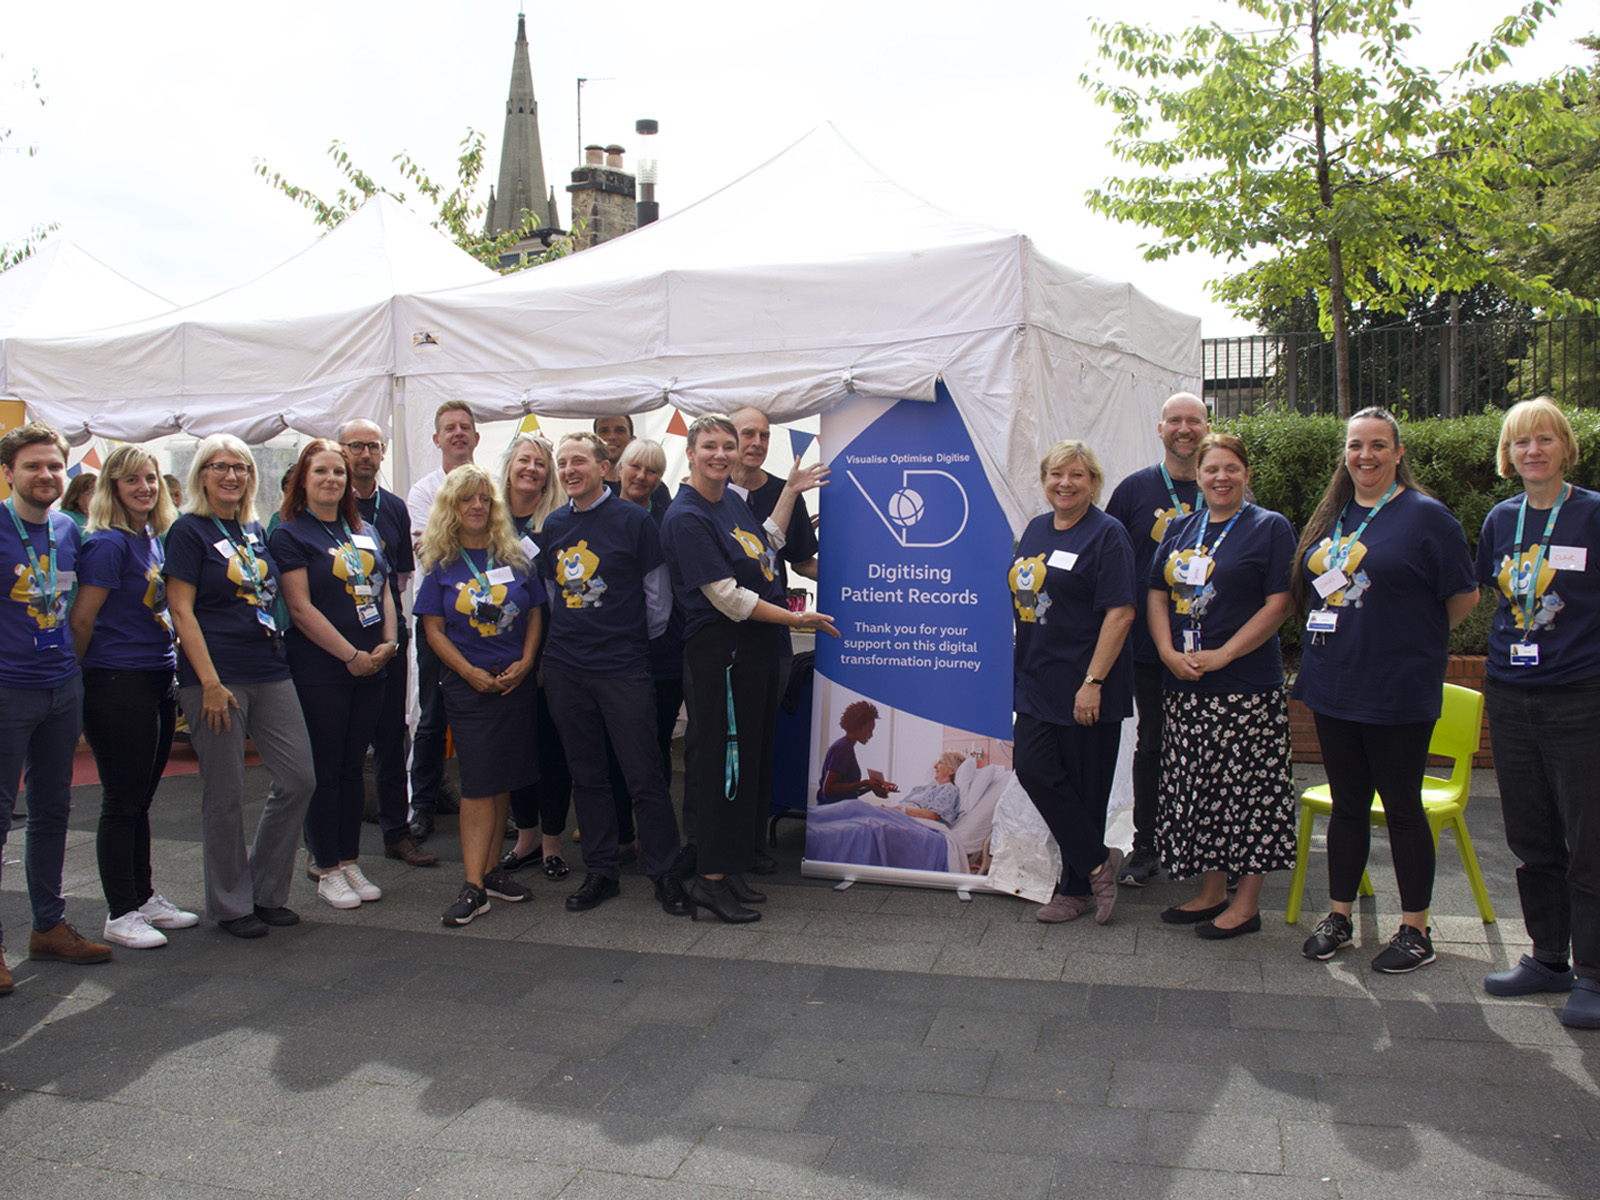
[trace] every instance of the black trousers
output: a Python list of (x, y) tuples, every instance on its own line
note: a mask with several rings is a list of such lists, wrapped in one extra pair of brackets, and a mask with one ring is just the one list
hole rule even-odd
[(1160, 663), (1151, 664), (1134, 662), (1134, 691), (1137, 714), (1137, 735), (1132, 767), (1134, 850), (1155, 851), (1154, 831), (1158, 813), (1164, 723), (1163, 668)]
[(386, 683), (384, 677), (353, 678), (350, 684), (295, 686), (309, 736), (316, 784), (305, 816), (305, 836), (313, 858), (319, 867), (332, 867), (359, 856), (360, 828), (365, 796), (363, 769), (366, 752), (378, 724)]
[(410, 773), (412, 809), (417, 813), (433, 813), (437, 811), (443, 781), (448, 724), (442, 693), (439, 686), (441, 663), (428, 642), (420, 617), (416, 623), (414, 635), (418, 668), (419, 721), (413, 736)]
[(1327, 838), (1330, 899), (1342, 903), (1353, 903), (1370, 854), (1371, 808), (1375, 792), (1382, 796), (1401, 903), (1404, 911), (1423, 911), (1430, 907), (1435, 868), (1435, 847), (1421, 801), (1421, 788), (1434, 722), (1382, 725), (1355, 722), (1313, 713), (1331, 793), (1332, 809)]
[(1054, 836), (1063, 857), (1063, 872), (1057, 891), (1064, 895), (1087, 895), (1091, 876), (1110, 854), (1104, 842), (1106, 811), (1114, 778), (1121, 734), (1120, 721), (1104, 721), (1091, 725), (1059, 725), (1019, 713), (1014, 723), (1014, 764), (1017, 777)]
[(407, 645), (403, 633), (399, 651), (387, 666), (384, 691), (380, 702), (378, 719), (372, 740), (374, 762), (378, 823), (386, 846), (395, 845), (407, 836), (409, 798), (407, 782), (407, 761), (409, 742), (406, 722), (409, 678)]
[(537, 689), (535, 720), (539, 777), (536, 783), (511, 791), (510, 804), (514, 821), (519, 831), (538, 827), (542, 834), (555, 837), (563, 834), (571, 802), (572, 781), (559, 733), (551, 717), (548, 698), (542, 683)]
[[(693, 813), (699, 872), (704, 875), (743, 873), (752, 866), (766, 815), (761, 805), (765, 779), (772, 771), (777, 704), (781, 627), (723, 618), (695, 633), (685, 644), (683, 688), (688, 718), (685, 751), (685, 811)], [(738, 775), (733, 797), (728, 797), (728, 698), (731, 692), (737, 729)]]
[(90, 669), (83, 670), (83, 725), (102, 783), (102, 803), (97, 832), (97, 855), (104, 897), (113, 920), (143, 905), (153, 894), (150, 843), (149, 810), (167, 762), (176, 724), (177, 701), (172, 670), (162, 669), (149, 671)]

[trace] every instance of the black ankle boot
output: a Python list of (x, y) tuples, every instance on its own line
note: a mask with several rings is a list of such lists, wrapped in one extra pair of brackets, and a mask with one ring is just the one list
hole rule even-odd
[(698, 876), (687, 890), (692, 918), (698, 920), (699, 913), (702, 908), (726, 923), (741, 924), (760, 920), (761, 913), (742, 907), (729, 888), (727, 879), (713, 880)]
[(735, 900), (743, 904), (758, 904), (765, 903), (767, 899), (766, 894), (751, 888), (741, 874), (728, 874), (724, 881)]

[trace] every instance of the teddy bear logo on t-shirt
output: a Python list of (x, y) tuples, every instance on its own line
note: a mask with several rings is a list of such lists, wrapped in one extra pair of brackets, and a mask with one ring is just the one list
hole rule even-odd
[(575, 546), (559, 549), (556, 556), (557, 571), (567, 608), (600, 607), (607, 585), (598, 574), (599, 558), (590, 550), (586, 540), (580, 540)]
[(1043, 589), (1046, 571), (1045, 554), (1016, 559), (1008, 577), (1019, 622), (1045, 624), (1045, 615), (1053, 603)]

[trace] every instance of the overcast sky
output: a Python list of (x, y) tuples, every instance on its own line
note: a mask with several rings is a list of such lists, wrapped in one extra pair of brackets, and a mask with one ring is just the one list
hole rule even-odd
[[(256, 159), (313, 188), (332, 191), (336, 178), (324, 150), (337, 137), (366, 169), (393, 182), (388, 160), (403, 149), (445, 178), (468, 126), (484, 131), (490, 155), (483, 193), (496, 172), (518, 10), (515, 0), (282, 1), (254, 6), (196, 2), (34, 4), (6, 0), (0, 63), (0, 124), (16, 130), (0, 154), (0, 243), (45, 220), (108, 265), (176, 303), (189, 303), (253, 278), (303, 248), (317, 233), (308, 216), (251, 173)], [(658, 118), (664, 217), (743, 173), (829, 119), (865, 156), (912, 191), (963, 217), (1028, 233), (1047, 254), (1079, 268), (1128, 281), (1162, 302), (1202, 316), (1207, 336), (1249, 331), (1203, 292), (1218, 265), (1202, 259), (1147, 265), (1136, 248), (1147, 234), (1086, 213), (1082, 192), (1121, 168), (1104, 149), (1112, 120), (1089, 102), (1076, 81), (1095, 51), (1087, 21), (1098, 11), (1174, 29), (1197, 17), (1229, 20), (1230, 8), (1204, 0), (992, 0), (984, 7), (944, 0), (820, 0), (804, 6), (709, 0), (675, 3), (614, 0), (602, 7), (529, 5), (528, 24), (547, 175), (556, 186), (564, 222), (570, 213), (562, 188), (579, 156), (575, 80), (584, 75), (582, 141), (635, 146), (634, 119)], [(1512, 7), (1484, 0), (1423, 0), (1414, 11), (1424, 33), (1414, 58), (1446, 64)], [(1514, 64), (1523, 78), (1587, 60), (1573, 40), (1600, 25), (1590, 3), (1568, 4)], [(850, 199), (815, 181), (815, 222), (850, 221)], [(46, 104), (18, 85), (36, 68)]]

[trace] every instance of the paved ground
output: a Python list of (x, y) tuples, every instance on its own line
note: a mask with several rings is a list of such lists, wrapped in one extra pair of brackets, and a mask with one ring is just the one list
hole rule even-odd
[[(1447, 837), (1434, 916), (1439, 963), (1409, 978), (1376, 977), (1366, 966), (1397, 923), (1386, 859), (1373, 864), (1380, 895), (1358, 909), (1358, 951), (1327, 967), (1301, 959), (1297, 948), (1322, 910), (1323, 858), (1314, 856), (1307, 913), (1298, 929), (1282, 922), (1288, 876), (1269, 882), (1263, 934), (1214, 945), (1158, 923), (1155, 912), (1187, 894), (1171, 883), (1124, 894), (1112, 925), (1039, 926), (1025, 901), (859, 885), (843, 893), (799, 876), (801, 827), (787, 824), (765, 919), (744, 929), (664, 917), (635, 877), (621, 899), (582, 916), (561, 911), (565, 888), (538, 880), (533, 904), (501, 904), (465, 931), (443, 930), (437, 916), (459, 885), (458, 869), (416, 870), (369, 855), (366, 868), (386, 897), (349, 914), (322, 907), (301, 875), (292, 901), (307, 921), (247, 944), (207, 926), (174, 935), (171, 947), (88, 969), (26, 962), (19, 830), (9, 847), (1, 902), (18, 989), (0, 1009), (0, 1194), (33, 1200), (235, 1197), (635, 1197), (735, 1200), (740, 1197), (1072, 1198), (1600, 1196), (1599, 1037), (1566, 1032), (1545, 1000), (1491, 1001), (1478, 981), (1526, 949), (1489, 774), (1480, 773), (1471, 822), (1502, 923), (1480, 923)], [(180, 904), (200, 901), (196, 779), (170, 780), (157, 803), (157, 886)], [(94, 787), (80, 789), (68, 863), (69, 917), (90, 933), (103, 920), (93, 856)], [(458, 850), (449, 821), (431, 843), (443, 855)]]

